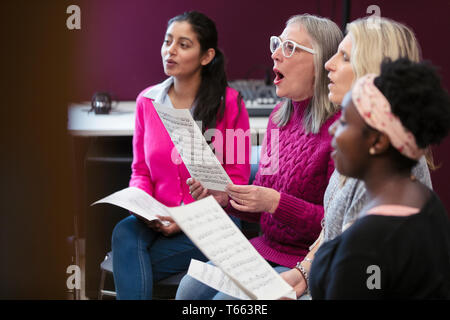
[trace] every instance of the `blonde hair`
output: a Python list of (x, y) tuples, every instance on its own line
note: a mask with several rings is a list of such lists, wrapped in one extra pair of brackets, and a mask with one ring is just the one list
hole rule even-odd
[[(356, 20), (348, 24), (346, 29), (352, 40), (351, 61), (352, 68), (355, 75), (354, 81), (365, 74), (371, 73), (380, 74), (380, 68), (382, 61), (386, 58), (390, 58), (393, 60), (403, 57), (418, 63), (421, 59), (421, 51), (420, 46), (414, 33), (408, 26), (390, 19), (382, 17), (377, 18), (376, 20), (370, 17), (364, 17)], [(428, 148), (425, 156), (427, 161), (428, 166), (431, 170), (435, 170), (436, 166), (433, 160), (433, 156), (430, 148)]]
[(419, 62), (421, 58), (421, 51), (417, 40), (412, 30), (403, 24), (384, 17), (380, 17), (375, 20), (370, 17), (355, 20), (347, 25), (347, 31), (352, 40), (351, 61), (352, 67), (355, 75), (354, 80), (364, 75), (370, 73), (380, 74), (380, 70), (381, 62), (386, 58), (390, 58), (393, 60), (403, 57), (415, 62)]
[[(336, 52), (339, 44), (343, 37), (342, 33), (337, 25), (329, 19), (307, 14), (302, 14), (291, 17), (286, 23), (286, 26), (295, 23), (300, 25), (305, 28), (312, 41), (312, 46), (315, 51), (314, 58), (315, 79), (314, 82), (314, 93), (310, 103), (305, 112), (303, 118), (303, 124), (306, 133), (318, 133), (323, 123), (338, 110), (339, 106), (330, 102), (328, 98), (328, 88), (329, 80), (324, 65), (327, 60)], [(273, 117), (273, 121), (280, 127), (286, 125), (290, 118), (293, 110), (292, 101), (287, 99)]]

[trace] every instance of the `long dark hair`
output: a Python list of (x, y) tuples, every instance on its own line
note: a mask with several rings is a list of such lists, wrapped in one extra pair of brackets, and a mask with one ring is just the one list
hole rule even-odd
[(222, 52), (217, 48), (218, 42), (218, 35), (215, 23), (205, 15), (196, 11), (190, 11), (174, 17), (168, 21), (168, 27), (174, 22), (178, 22), (185, 21), (189, 23), (196, 34), (200, 44), (202, 53), (213, 47), (215, 51), (215, 56), (211, 62), (207, 65), (202, 67), (201, 76), (201, 83), (195, 99), (196, 106), (193, 112), (194, 119), (198, 121), (202, 121), (203, 126), (202, 131), (204, 131), (206, 127), (211, 128), (215, 127), (217, 118), (222, 118), (224, 113), (225, 105), (225, 98), (227, 83), (227, 79), (225, 69), (225, 58)]

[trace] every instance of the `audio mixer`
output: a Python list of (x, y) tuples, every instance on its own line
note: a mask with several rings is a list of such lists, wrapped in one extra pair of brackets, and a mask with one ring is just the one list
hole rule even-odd
[(248, 112), (250, 117), (265, 117), (269, 116), (273, 109), (281, 100), (276, 94), (276, 89), (273, 84), (267, 85), (264, 80), (235, 80), (233, 81), (229, 81), (229, 86), (240, 92), (242, 96), (246, 106)]

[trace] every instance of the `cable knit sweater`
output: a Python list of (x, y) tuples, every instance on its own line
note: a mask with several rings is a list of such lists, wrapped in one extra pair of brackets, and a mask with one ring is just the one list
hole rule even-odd
[(262, 151), (260, 165), (253, 184), (277, 190), (281, 195), (278, 207), (273, 214), (267, 212), (257, 213), (241, 212), (228, 205), (226, 211), (242, 219), (253, 222), (260, 222), (263, 235), (255, 238), (250, 241), (260, 254), (267, 260), (288, 267), (292, 267), (307, 254), (309, 247), (317, 238), (321, 229), (321, 221), (324, 215), (323, 198), (329, 179), (334, 169), (334, 163), (330, 156), (331, 150), (331, 137), (328, 132), (329, 126), (340, 116), (336, 113), (326, 121), (317, 134), (306, 134), (303, 125), (303, 114), (310, 100), (299, 102), (293, 102), (294, 110), (289, 121), (285, 126), (278, 128), (272, 119), (273, 114), (280, 108), (281, 104), (276, 107), (270, 116)]

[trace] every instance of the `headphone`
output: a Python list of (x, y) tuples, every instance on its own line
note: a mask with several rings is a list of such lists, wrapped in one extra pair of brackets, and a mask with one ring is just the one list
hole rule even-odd
[(91, 108), (89, 111), (90, 113), (93, 109), (95, 113), (96, 114), (107, 114), (111, 111), (112, 105), (112, 101), (111, 96), (109, 93), (105, 92), (96, 92), (93, 96), (91, 102)]

